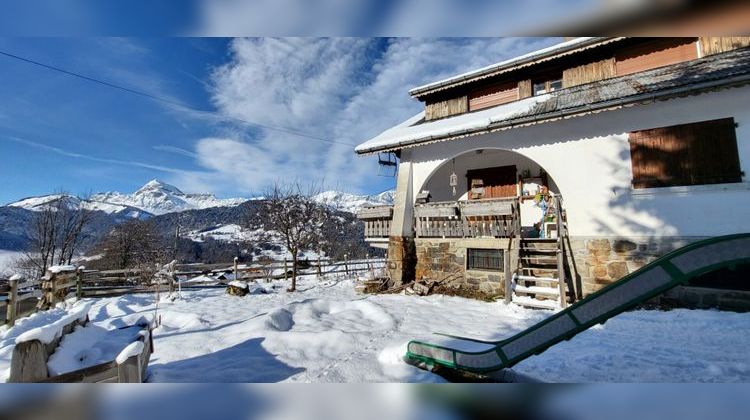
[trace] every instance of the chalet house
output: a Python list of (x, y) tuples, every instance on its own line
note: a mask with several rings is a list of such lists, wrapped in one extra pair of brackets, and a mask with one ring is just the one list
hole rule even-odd
[(416, 279), (438, 282), (442, 286), (506, 299), (534, 307), (563, 306), (595, 291), (673, 249), (701, 238), (750, 231), (750, 185), (746, 173), (750, 160), (750, 37), (652, 38), (578, 38), (473, 71), (412, 89), (409, 95), (424, 103), (424, 111), (356, 147), (357, 154), (378, 154), (384, 162), (397, 162), (397, 187), (394, 206), (366, 208), (359, 215), (366, 223), (366, 238), (373, 246), (387, 248), (391, 281), (397, 284)]

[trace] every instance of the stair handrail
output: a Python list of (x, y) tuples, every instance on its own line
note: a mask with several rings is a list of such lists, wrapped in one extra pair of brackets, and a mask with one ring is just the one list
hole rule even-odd
[(557, 233), (557, 260), (558, 282), (560, 304), (561, 308), (567, 308), (566, 283), (566, 279), (564, 267), (564, 246), (563, 237), (566, 233), (564, 231), (565, 227), (562, 218), (562, 197), (559, 195), (555, 195), (555, 210)]

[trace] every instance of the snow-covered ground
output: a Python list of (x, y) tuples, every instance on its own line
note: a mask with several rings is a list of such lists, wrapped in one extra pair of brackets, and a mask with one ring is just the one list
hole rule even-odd
[(20, 251), (0, 250), (0, 277), (12, 275), (15, 269), (14, 267), (16, 263), (16, 261), (20, 259), (25, 255)]
[[(489, 303), (448, 296), (358, 295), (353, 291), (353, 280), (330, 278), (321, 282), (310, 276), (300, 280), (297, 293), (286, 293), (287, 282), (258, 283), (262, 289), (244, 297), (230, 296), (222, 289), (182, 291), (182, 296), (174, 300), (162, 299), (157, 310), (163, 324), (154, 332), (155, 350), (150, 363), (148, 380), (154, 382), (357, 382), (389, 381), (425, 382), (442, 381), (440, 377), (408, 365), (401, 360), (409, 339), (432, 339), (435, 331), (494, 340), (507, 337), (540, 321), (551, 313), (498, 303)], [(513, 368), (519, 372), (545, 381), (562, 382), (742, 382), (750, 380), (750, 314), (700, 310), (675, 310), (671, 311), (636, 311), (623, 314), (523, 362)], [(154, 295), (142, 294), (92, 300), (89, 315), (95, 327), (107, 329), (126, 325), (154, 311)], [(18, 333), (17, 328), (0, 333), (0, 364), (8, 366), (10, 354), (8, 347)], [(29, 323), (35, 326), (41, 318)]]

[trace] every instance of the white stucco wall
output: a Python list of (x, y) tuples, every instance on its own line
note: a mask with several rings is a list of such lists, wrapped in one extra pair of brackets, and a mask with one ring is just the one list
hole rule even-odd
[(709, 236), (750, 231), (750, 183), (745, 175), (742, 183), (718, 185), (637, 190), (631, 190), (631, 165), (626, 132), (645, 129), (729, 117), (733, 117), (739, 125), (736, 130), (741, 169), (748, 172), (750, 166), (750, 86), (677, 99), (485, 135), (431, 144), (403, 150), (402, 161), (412, 163), (412, 191), (418, 191), (424, 187), (429, 177), (445, 162), (470, 150), (497, 148), (509, 150), (522, 154), (540, 165), (550, 174), (565, 200), (571, 234), (577, 236)]

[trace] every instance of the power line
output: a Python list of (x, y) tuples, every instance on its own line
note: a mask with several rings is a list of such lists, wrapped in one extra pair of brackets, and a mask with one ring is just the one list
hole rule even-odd
[[(158, 96), (147, 92), (134, 89), (71, 71), (52, 65), (41, 62), (0, 50), (1, 55), (47, 69), (65, 74), (69, 76), (74, 77), (132, 94), (141, 96), (153, 100), (184, 108), (201, 113), (217, 113), (214, 111), (202, 110), (171, 99)], [(281, 132), (322, 142), (352, 146), (357, 146), (354, 144), (332, 140), (305, 133), (289, 128), (263, 124), (246, 120), (241, 118), (221, 115), (222, 118), (233, 120), (247, 125), (254, 126), (269, 130)]]

